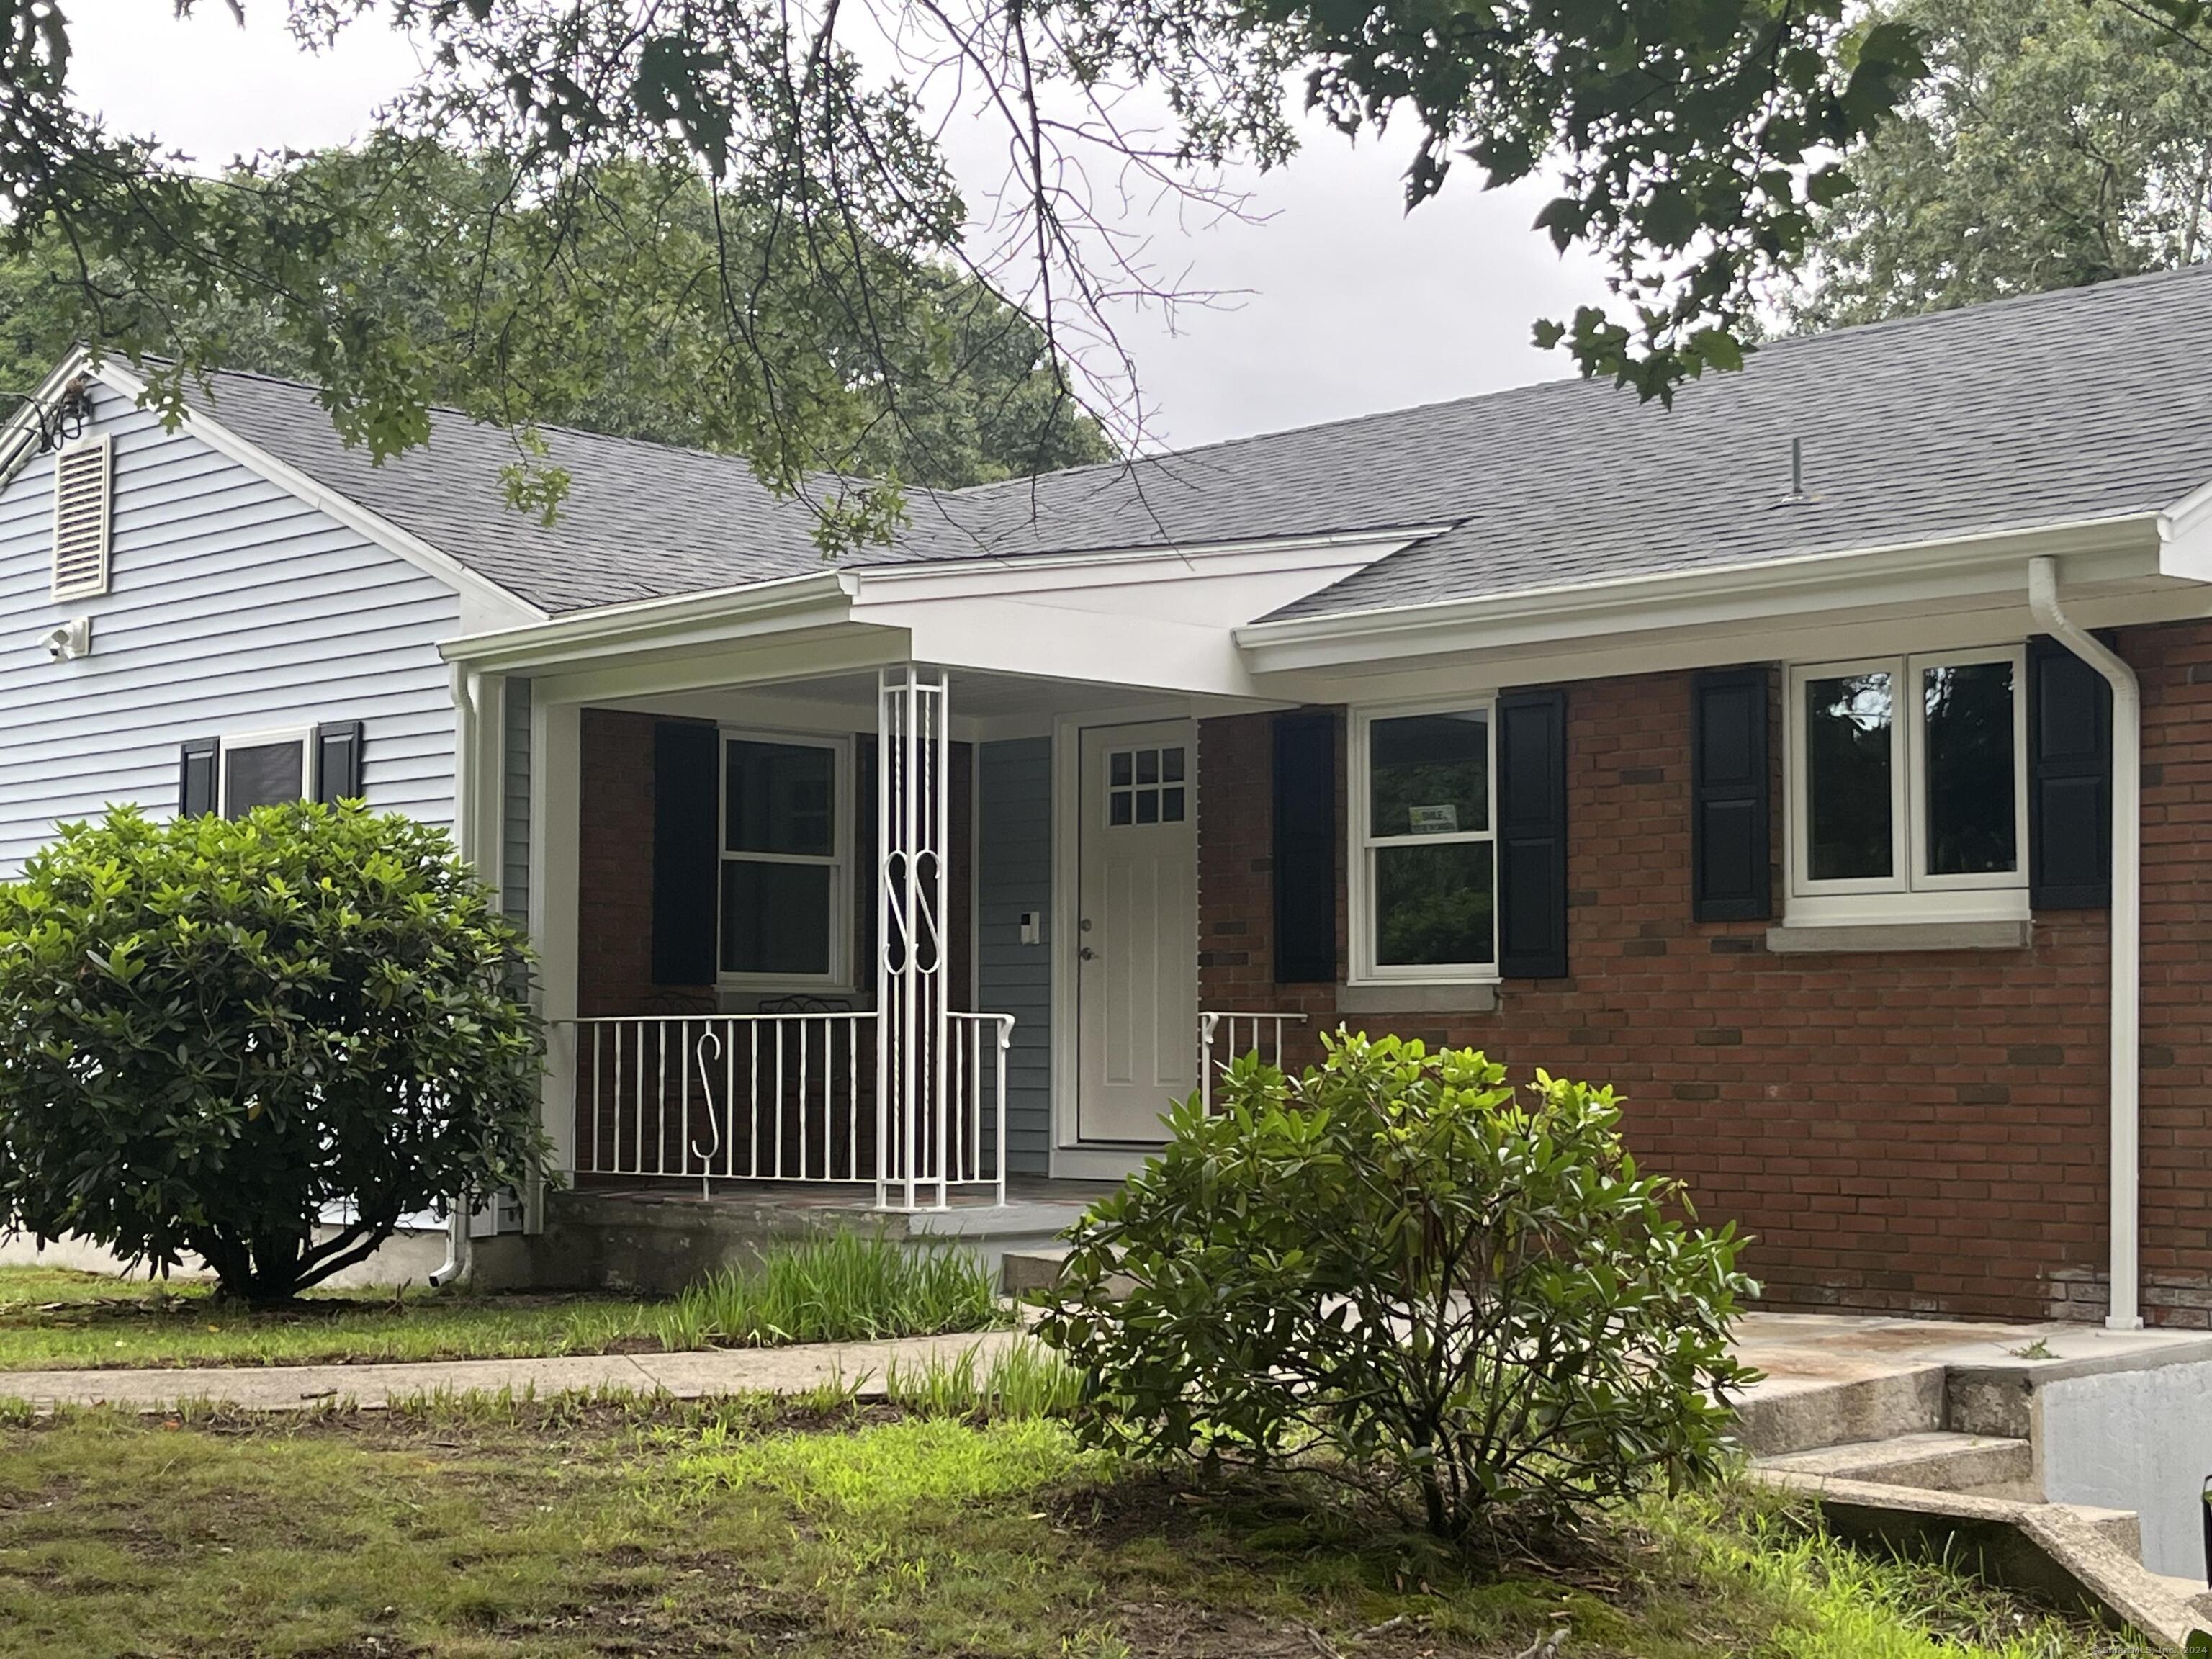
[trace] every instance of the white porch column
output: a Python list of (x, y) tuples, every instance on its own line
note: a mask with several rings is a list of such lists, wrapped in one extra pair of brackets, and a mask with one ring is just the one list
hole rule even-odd
[(951, 1168), (946, 1075), (948, 993), (945, 975), (949, 915), (950, 799), (949, 684), (945, 672), (908, 664), (879, 670), (877, 814), (877, 1201), (879, 1207), (947, 1207)]
[[(529, 851), (528, 927), (538, 960), (537, 982), (540, 1014), (547, 1023), (546, 1071), (541, 1093), (543, 1123), (553, 1143), (557, 1168), (572, 1171), (576, 1166), (574, 1129), (575, 1030), (572, 1024), (578, 1009), (578, 915), (580, 894), (580, 720), (578, 705), (532, 701), (531, 735), (531, 836)], [(526, 1198), (526, 1231), (537, 1233), (544, 1227), (544, 1195), (541, 1182)]]

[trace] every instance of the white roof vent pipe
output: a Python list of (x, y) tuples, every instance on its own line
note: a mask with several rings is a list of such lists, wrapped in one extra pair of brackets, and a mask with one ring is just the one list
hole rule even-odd
[(2118, 1331), (2142, 1328), (2139, 1295), (2141, 817), (2140, 806), (2141, 697), (2137, 677), (2125, 660), (2067, 618), (2059, 601), (2057, 561), (2047, 555), (2029, 560), (2028, 603), (2038, 624), (2103, 676), (2112, 693), (2112, 868), (2109, 1103), (2110, 1132), (2109, 1305), (2106, 1326)]

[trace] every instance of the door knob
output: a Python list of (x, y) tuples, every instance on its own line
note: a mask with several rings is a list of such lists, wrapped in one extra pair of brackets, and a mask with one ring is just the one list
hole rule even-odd
[(1096, 952), (1086, 945), (1079, 948), (1079, 955), (1080, 959), (1085, 961), (1095, 959)]

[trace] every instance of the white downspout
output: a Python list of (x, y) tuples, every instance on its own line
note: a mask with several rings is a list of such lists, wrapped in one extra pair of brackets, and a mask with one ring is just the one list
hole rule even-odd
[[(455, 713), (453, 841), (463, 860), (475, 864), (473, 840), (481, 818), (478, 811), (478, 760), (481, 741), (481, 675), (456, 663), (452, 671), (452, 692)], [(453, 1283), (466, 1273), (470, 1253), (470, 1217), (465, 1201), (456, 1199), (448, 1224), (448, 1244), (445, 1261), (428, 1278), (433, 1287)]]
[(2112, 873), (2110, 1028), (2110, 1282), (2107, 1328), (2140, 1330), (2140, 1131), (2139, 1099), (2141, 879), (2140, 813), (2141, 701), (2138, 680), (2129, 665), (2109, 648), (2067, 619), (2059, 603), (2056, 559), (2040, 555), (2029, 562), (2029, 605), (2038, 623), (2107, 680), (2112, 693)]

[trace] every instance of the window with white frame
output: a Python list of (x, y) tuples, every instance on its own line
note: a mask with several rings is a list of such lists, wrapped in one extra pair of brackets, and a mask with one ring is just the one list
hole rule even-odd
[(307, 797), (311, 784), (310, 757), (313, 728), (302, 726), (251, 732), (222, 738), (220, 744), (219, 811), (225, 818), (240, 818), (255, 807), (299, 801)]
[(1491, 705), (1485, 702), (1407, 711), (1356, 712), (1352, 725), (1352, 955), (1355, 980), (1436, 981), (1496, 977), (1496, 866), (1492, 805), (1494, 746)]
[(2015, 646), (1795, 666), (1790, 673), (1790, 807), (1792, 916), (1807, 920), (2013, 917), (2027, 914), (2025, 648)]
[(844, 740), (725, 734), (722, 747), (722, 841), (720, 902), (720, 964), (724, 981), (738, 984), (843, 984), (847, 975), (850, 848), (844, 799), (850, 783), (849, 746)]

